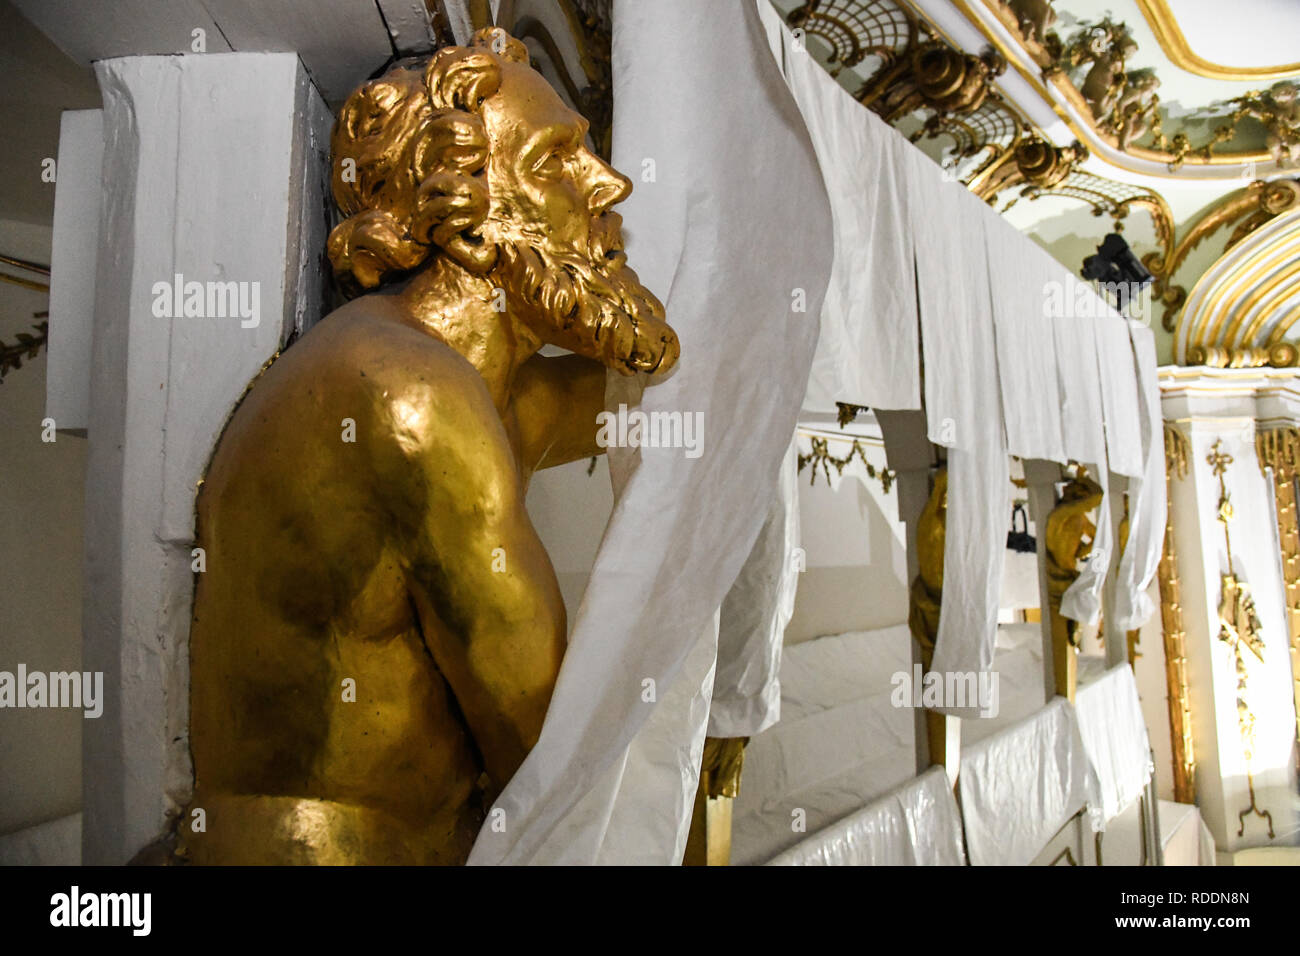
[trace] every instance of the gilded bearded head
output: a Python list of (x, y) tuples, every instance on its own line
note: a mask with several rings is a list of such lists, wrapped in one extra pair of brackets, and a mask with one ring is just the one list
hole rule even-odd
[(529, 66), (526, 47), (500, 29), (479, 31), (470, 47), (450, 47), (413, 66), (399, 65), (354, 92), (341, 109), (332, 138), (334, 197), (345, 218), (330, 234), (328, 252), (335, 272), (347, 286), (370, 290), (440, 257), (504, 290), (509, 311), (523, 320), (538, 338), (597, 360), (623, 373), (665, 371), (675, 363), (679, 349), (675, 333), (664, 321), (663, 306), (627, 266), (621, 237), (621, 217), (611, 209), (631, 192), (631, 183), (584, 146), (588, 122), (562, 102), (544, 78)]

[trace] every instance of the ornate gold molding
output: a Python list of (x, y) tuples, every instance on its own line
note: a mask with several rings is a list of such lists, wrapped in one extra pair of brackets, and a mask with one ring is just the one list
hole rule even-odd
[(1270, 840), (1275, 836), (1271, 812), (1259, 808), (1253, 782), (1253, 763), (1256, 740), (1256, 718), (1250, 705), (1249, 674), (1243, 649), (1248, 650), (1262, 663), (1264, 649), (1261, 625), (1249, 587), (1235, 573), (1229, 528), (1234, 512), (1225, 478), (1227, 469), (1234, 461), (1233, 457), (1221, 450), (1221, 440), (1216, 440), (1206, 460), (1219, 481), (1220, 489), (1216, 518), (1224, 528), (1227, 571), (1221, 574), (1221, 595), (1219, 607), (1220, 632), (1217, 638), (1232, 650), (1237, 681), (1237, 706), (1239, 730), (1245, 764), (1250, 803), (1239, 815), (1239, 837), (1244, 834), (1246, 816), (1253, 814), (1267, 821)]
[(1253, 67), (1224, 66), (1205, 59), (1192, 51), (1173, 14), (1165, 0), (1134, 0), (1151, 28), (1161, 48), (1172, 63), (1181, 69), (1208, 78), (1231, 81), (1276, 80), (1300, 74), (1300, 62), (1275, 66)]
[(1181, 581), (1178, 569), (1172, 502), (1172, 481), (1184, 479), (1188, 473), (1189, 459), (1188, 440), (1176, 426), (1166, 423), (1164, 429), (1167, 495), (1167, 516), (1163, 550), (1157, 573), (1161, 600), (1162, 634), (1166, 666), (1167, 703), (1169, 716), (1174, 792), (1176, 802), (1192, 804), (1196, 799), (1195, 773), (1196, 769), (1186, 652), (1186, 639), (1181, 600)]
[[(1267, 475), (1270, 471), (1275, 494), (1276, 512), (1283, 572), (1293, 681), (1293, 697), (1297, 716), (1296, 737), (1300, 743), (1300, 522), (1297, 518), (1297, 472), (1300, 468), (1300, 430), (1295, 427), (1282, 427), (1259, 432), (1256, 438), (1257, 456), (1261, 469)], [(1300, 749), (1296, 759), (1300, 763)]]
[[(1175, 244), (1166, 247), (1166, 253), (1150, 253), (1142, 260), (1156, 277), (1154, 292), (1164, 304), (1163, 325), (1167, 331), (1175, 331), (1174, 318), (1187, 300), (1185, 287), (1173, 284), (1173, 277), (1192, 251), (1215, 234), (1231, 225), (1236, 225), (1226, 242), (1223, 255), (1227, 253), (1254, 231), (1280, 214), (1300, 207), (1300, 179), (1282, 179), (1270, 182), (1256, 181), (1223, 197), (1207, 210)], [(1224, 342), (1214, 342), (1198, 337), (1192, 344), (1205, 347), (1231, 344)], [(1190, 364), (1205, 364), (1192, 360)]]
[(810, 436), (811, 449), (808, 455), (799, 454), (797, 460), (797, 466), (799, 473), (811, 464), (810, 485), (815, 484), (818, 472), (824, 474), (829, 484), (831, 477), (830, 469), (834, 466), (837, 476), (842, 475), (843, 471), (856, 457), (863, 463), (869, 478), (880, 479), (884, 493), (889, 494), (896, 476), (894, 471), (888, 467), (878, 468), (867, 459), (863, 443), (856, 439), (852, 440), (851, 446), (848, 454), (842, 457), (835, 456), (829, 450), (829, 439)]
[[(1158, 112), (1153, 105), (1154, 89), (1145, 74), (1130, 77), (1124, 67), (1123, 47), (1101, 64), (1090, 90), (1095, 95), (1093, 104), (1068, 76), (1067, 46), (1055, 32), (1050, 32), (1042, 40), (1026, 29), (1010, 5), (999, 0), (952, 0), (953, 6), (967, 18), (1068, 127), (1075, 137), (1106, 162), (1134, 171), (1143, 171), (1119, 162), (1096, 147), (1104, 142), (1120, 154), (1163, 165), (1174, 174), (1184, 165), (1217, 166), (1267, 162), (1272, 158), (1266, 149), (1220, 154), (1209, 151), (1216, 141), (1195, 148), (1185, 137), (1167, 140), (1168, 148), (1143, 147), (1132, 141), (1139, 137), (1130, 126), (1144, 115), (1148, 131), (1158, 130)], [(1019, 51), (1014, 50), (986, 24), (972, 6), (982, 6), (1018, 40)], [(1030, 61), (1035, 69), (1023, 68), (1018, 52)], [(1100, 25), (1084, 22), (1079, 25), (1086, 31)], [(1073, 114), (1062, 105), (1057, 96), (1072, 108)], [(1121, 106), (1117, 116), (1112, 107)], [(1099, 114), (1094, 108), (1106, 106)]]
[[(1185, 298), (1181, 289), (1164, 280), (1165, 295), (1175, 310), (1181, 308), (1175, 327), (1175, 350), (1179, 359), (1190, 364), (1249, 367), (1267, 364), (1285, 368), (1296, 363), (1296, 349), (1285, 340), (1300, 316), (1292, 301), (1296, 281), (1300, 278), (1300, 184), (1285, 179), (1226, 201), (1223, 221), (1243, 217), (1226, 250), (1204, 271)], [(1212, 221), (1202, 233), (1206, 234), (1224, 222)], [(1261, 201), (1266, 194), (1277, 199), (1266, 206)], [(1264, 355), (1253, 355), (1249, 350), (1264, 350)]]

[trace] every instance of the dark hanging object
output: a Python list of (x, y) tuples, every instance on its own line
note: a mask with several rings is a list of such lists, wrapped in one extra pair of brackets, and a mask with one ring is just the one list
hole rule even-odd
[[(1007, 538), (1007, 548), (1018, 553), (1036, 553), (1036, 539), (1028, 533), (1028, 523), (1027, 514), (1024, 507), (1021, 503), (1015, 503), (1013, 510), (1011, 528)], [(1017, 528), (1017, 518), (1021, 527)]]

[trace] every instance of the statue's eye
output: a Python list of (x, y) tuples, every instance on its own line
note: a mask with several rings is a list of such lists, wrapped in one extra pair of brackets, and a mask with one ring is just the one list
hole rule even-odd
[(565, 167), (564, 159), (557, 150), (551, 150), (535, 165), (534, 170), (538, 175), (549, 178), (558, 178), (563, 174)]

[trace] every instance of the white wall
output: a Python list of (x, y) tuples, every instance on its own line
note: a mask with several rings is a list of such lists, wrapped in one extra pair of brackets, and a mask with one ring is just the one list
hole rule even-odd
[(794, 613), (786, 632), (786, 643), (796, 643), (825, 635), (879, 628), (906, 622), (908, 615), (908, 588), (905, 551), (894, 530), (895, 520), (886, 516), (871, 493), (858, 480), (845, 480), (833, 491), (820, 475), (816, 484), (810, 484), (807, 469), (799, 475), (801, 544), (806, 554), (807, 569), (800, 577)]
[[(834, 492), (820, 476), (816, 485), (809, 486), (807, 471), (802, 472), (798, 482), (802, 544), (806, 554), (807, 569), (800, 577), (794, 613), (785, 637), (790, 644), (829, 634), (876, 628), (906, 622), (908, 611), (905, 555), (890, 521), (862, 483), (848, 478)], [(602, 455), (592, 475), (587, 476), (587, 460), (539, 472), (533, 478), (527, 497), (528, 512), (555, 568), (572, 626), (613, 502), (606, 461)]]
[[(85, 440), (62, 434), (51, 444), (41, 442), (41, 423), (45, 415), (45, 353), (6, 377), (0, 388), (0, 670), (13, 672), (19, 662), (34, 671), (78, 670), (81, 665), (81, 591)], [(81, 711), (66, 709), (0, 709), (0, 835), (77, 812), (81, 805)], [(0, 340), (12, 345), (17, 332), (30, 330), (34, 313), (47, 308), (47, 294), (0, 282)], [(0, 253), (48, 264), (51, 244), (51, 228), (0, 220)], [(4, 267), (4, 272), (36, 280), (41, 278)]]

